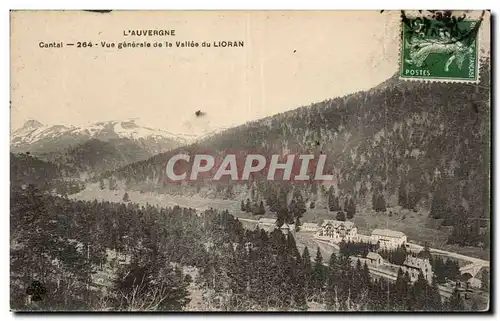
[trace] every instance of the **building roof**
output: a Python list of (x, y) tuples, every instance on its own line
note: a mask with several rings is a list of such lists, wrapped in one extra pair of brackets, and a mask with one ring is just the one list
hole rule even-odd
[(318, 228), (318, 224), (316, 223), (311, 223), (305, 222), (304, 224), (303, 222), (301, 226), (303, 227)]
[(364, 243), (373, 244), (373, 245), (377, 244), (377, 241), (373, 239), (372, 238), (372, 237), (368, 235), (358, 234), (357, 237), (358, 237), (358, 241)]
[(428, 259), (424, 259), (411, 256), (408, 256), (405, 260), (403, 264), (403, 265), (411, 268), (420, 269), (425, 265), (430, 263)]
[(276, 219), (274, 218), (260, 218), (258, 221), (258, 223), (263, 223), (274, 224), (276, 223)]
[(369, 252), (366, 257), (366, 258), (374, 260), (376, 260), (380, 258), (383, 259), (378, 253), (373, 252)]
[(330, 220), (324, 220), (322, 227), (324, 227), (327, 225), (331, 225), (336, 228), (343, 226), (347, 229), (351, 229), (354, 227), (354, 223), (350, 221), (346, 221)]
[(401, 232), (387, 229), (376, 229), (372, 231), (372, 235), (383, 236), (385, 237), (400, 238), (405, 236), (405, 234)]

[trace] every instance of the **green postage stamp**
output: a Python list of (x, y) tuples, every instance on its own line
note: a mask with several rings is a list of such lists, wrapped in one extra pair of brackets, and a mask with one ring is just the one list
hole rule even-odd
[(402, 14), (402, 42), (400, 68), (400, 78), (405, 79), (412, 79), (477, 82), (479, 78), (479, 52), (478, 33), (483, 17), (473, 20), (464, 15), (457, 17), (450, 14), (438, 14), (427, 17), (415, 17), (410, 18)]

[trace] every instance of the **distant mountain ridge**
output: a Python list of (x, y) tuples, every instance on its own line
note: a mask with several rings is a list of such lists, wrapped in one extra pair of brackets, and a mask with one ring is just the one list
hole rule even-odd
[(60, 125), (46, 126), (35, 120), (29, 120), (20, 128), (12, 132), (11, 137), (11, 148), (13, 152), (24, 152), (29, 151), (33, 153), (44, 153), (57, 151), (61, 151), (67, 148), (84, 142), (91, 139), (97, 139), (103, 141), (108, 141), (116, 139), (127, 139), (132, 141), (142, 148), (152, 154), (160, 153), (185, 144), (194, 138), (183, 135), (178, 135), (162, 130), (143, 126), (133, 120), (99, 122), (85, 126), (70, 126)]
[[(32, 119), (24, 123), (22, 127), (12, 132), (11, 137), (11, 152), (16, 154), (29, 152), (33, 156), (42, 161), (49, 162), (62, 168), (67, 168), (66, 175), (77, 176), (85, 173), (91, 175), (118, 168), (134, 162), (146, 159), (156, 154), (167, 151), (186, 144), (195, 138), (185, 135), (178, 135), (162, 130), (140, 125), (136, 120), (112, 121), (99, 122), (85, 126), (44, 125), (36, 120)], [(34, 162), (29, 163), (33, 165), (38, 163)], [(17, 158), (12, 161), (17, 162)]]

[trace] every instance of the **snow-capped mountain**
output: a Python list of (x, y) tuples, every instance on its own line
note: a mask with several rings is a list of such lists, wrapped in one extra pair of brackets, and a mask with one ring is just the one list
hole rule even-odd
[(191, 142), (195, 138), (184, 135), (178, 135), (159, 129), (154, 129), (138, 124), (136, 120), (114, 121), (99, 122), (86, 126), (68, 126), (60, 125), (46, 126), (35, 120), (28, 120), (22, 127), (12, 132), (11, 137), (11, 149), (15, 152), (23, 152), (28, 151), (36, 153), (44, 153), (64, 150), (69, 147), (79, 144), (91, 139), (97, 139), (103, 141), (111, 141), (115, 139), (129, 140), (153, 154), (160, 153), (185, 144)]

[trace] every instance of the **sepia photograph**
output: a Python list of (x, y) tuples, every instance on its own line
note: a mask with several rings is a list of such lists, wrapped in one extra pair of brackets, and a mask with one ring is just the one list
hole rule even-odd
[(328, 312), (464, 312), (483, 313), (491, 311), (492, 185), (491, 11), (487, 10), (376, 10), (282, 11), (10, 10), (10, 309), (14, 312), (293, 312), (301, 313)]

